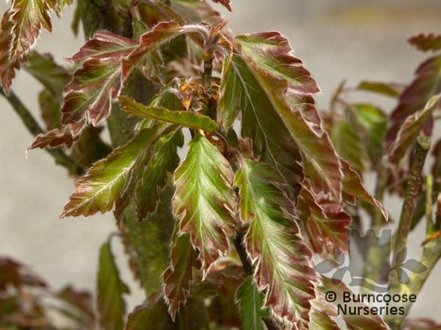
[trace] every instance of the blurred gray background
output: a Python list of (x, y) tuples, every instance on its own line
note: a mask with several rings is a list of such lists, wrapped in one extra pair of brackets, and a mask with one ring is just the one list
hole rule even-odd
[[(230, 22), (229, 26), (236, 33), (257, 32), (267, 30), (278, 30), (290, 40), (296, 55), (302, 59), (323, 90), (317, 97), (319, 106), (325, 108), (334, 89), (344, 78), (351, 86), (363, 79), (387, 81), (409, 82), (417, 65), (426, 57), (406, 44), (407, 38), (420, 32), (440, 32), (441, 1), (431, 0), (373, 0), (369, 1), (351, 0), (257, 0), (251, 1), (233, 0), (233, 14), (222, 11)], [(9, 255), (25, 262), (57, 288), (68, 282), (84, 288), (94, 289), (98, 248), (115, 228), (113, 218), (108, 215), (100, 215), (84, 219), (71, 219), (59, 220), (58, 215), (74, 187), (72, 179), (67, 176), (63, 168), (55, 166), (53, 160), (44, 151), (31, 151), (26, 159), (25, 152), (32, 141), (31, 136), (4, 100), (0, 97), (0, 161), (0, 254)], [(75, 39), (69, 30), (73, 12), (67, 9), (61, 20), (53, 16), (54, 28), (53, 34), (43, 33), (36, 48), (41, 52), (52, 52), (59, 63), (78, 49), (84, 41), (82, 37)], [(412, 317), (430, 317), (441, 321), (439, 310), (441, 287), (437, 283), (441, 275), (441, 265), (437, 266), (411, 312)], [(26, 73), (20, 72), (13, 84), (13, 90), (19, 94), (26, 105), (38, 116), (37, 95), (40, 88)], [(413, 237), (413, 247), (409, 257), (419, 257), (419, 244), (423, 238), (423, 227)], [(391, 200), (388, 206), (395, 219), (399, 212), (398, 205)], [(139, 294), (130, 299), (131, 306), (142, 302)], [(0, 8), (1, 13), (8, 7), (2, 1)], [(132, 282), (130, 274), (124, 273), (125, 280)], [(383, 101), (385, 106), (391, 108), (394, 104)]]

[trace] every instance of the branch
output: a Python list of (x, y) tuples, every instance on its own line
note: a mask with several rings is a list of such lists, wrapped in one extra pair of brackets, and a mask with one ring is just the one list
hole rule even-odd
[[(16, 95), (12, 92), (6, 95), (1, 88), (0, 93), (9, 103), (13, 109), (20, 118), (30, 133), (34, 136), (44, 133), (43, 129), (40, 126), (31, 113)], [(71, 158), (67, 155), (60, 149), (45, 149), (54, 159), (56, 163), (66, 168), (71, 174), (76, 175), (80, 175), (84, 173), (84, 169), (80, 166)]]

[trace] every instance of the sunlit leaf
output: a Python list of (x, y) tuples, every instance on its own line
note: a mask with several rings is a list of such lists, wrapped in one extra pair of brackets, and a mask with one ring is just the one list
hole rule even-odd
[(323, 130), (312, 99), (307, 97), (319, 90), (315, 82), (300, 60), (290, 55), (291, 49), (286, 39), (276, 32), (240, 36), (236, 38), (240, 46), (240, 53), (288, 130), (305, 159), (305, 172), (311, 179), (313, 190), (332, 194), (335, 200), (341, 200), (341, 182), (342, 178), (341, 165), (327, 133)]
[(118, 96), (121, 90), (123, 81), (121, 77), (121, 62), (122, 58), (130, 53), (136, 45), (135, 41), (107, 32), (98, 32), (70, 59), (75, 63), (82, 63), (82, 67), (75, 72), (73, 79), (65, 89), (64, 105), (62, 111), (62, 124), (65, 125), (75, 123), (86, 120), (96, 126), (109, 115), (112, 100)]
[(176, 132), (172, 132), (162, 137), (156, 142), (155, 147), (154, 154), (145, 169), (136, 190), (136, 197), (137, 213), (138, 219), (144, 219), (148, 214), (156, 209), (159, 197), (159, 190), (163, 188), (166, 183), (168, 173), (173, 173), (173, 172), (179, 164), (179, 157), (177, 153), (177, 148), (182, 146), (183, 142), (182, 132), (178, 131)]
[(432, 112), (436, 107), (441, 96), (433, 96), (427, 103), (424, 108), (416, 112), (410, 116), (406, 118), (399, 130), (396, 136), (396, 138), (390, 146), (388, 151), (388, 155), (389, 159), (392, 164), (398, 164), (405, 155), (408, 150), (412, 147), (415, 142), (417, 137), (424, 126), (431, 116)]
[(253, 154), (257, 157), (262, 156), (263, 160), (272, 164), (282, 173), (287, 181), (292, 184), (298, 183), (301, 178), (301, 170), (296, 162), (301, 160), (297, 147), (285, 126), (274, 110), (273, 106), (262, 88), (254, 77), (245, 63), (239, 56), (235, 55), (231, 60), (224, 63), (221, 87), (221, 95), (218, 107), (218, 121), (224, 129), (229, 129), (240, 110), (242, 113), (242, 136), (247, 137), (252, 139)]
[(178, 311), (182, 305), (185, 305), (190, 289), (190, 285), (193, 279), (192, 272), (193, 274), (193, 268), (197, 255), (193, 248), (188, 234), (184, 234), (175, 238), (175, 240), (171, 252), (171, 264), (165, 272), (164, 275), (164, 295), (168, 305), (168, 310), (173, 320), (174, 320)]
[(233, 173), (230, 165), (220, 152), (204, 136), (198, 136), (190, 142), (189, 150), (186, 159), (175, 171), (174, 176), (176, 190), (173, 200), (173, 213), (180, 221), (179, 225), (180, 231), (189, 233), (193, 244), (199, 251), (199, 255), (204, 273), (208, 271), (212, 263), (227, 252), (229, 248), (228, 237), (234, 235), (235, 221), (233, 214), (235, 207), (234, 191), (232, 186), (233, 180)]
[(268, 309), (264, 307), (264, 294), (258, 290), (253, 280), (253, 276), (248, 276), (245, 280), (242, 285), (238, 288), (236, 298), (239, 305), (241, 321), (242, 322), (241, 329), (246, 330), (246, 329), (263, 330), (265, 329), (262, 318), (271, 316)]
[(260, 290), (266, 290), (266, 303), (279, 318), (286, 318), (292, 323), (306, 326), (309, 320), (310, 300), (314, 298), (314, 283), (316, 279), (316, 274), (312, 266), (311, 252), (302, 241), (298, 228), (291, 213), (293, 205), (277, 186), (282, 180), (270, 166), (250, 160), (243, 160), (240, 169), (236, 174), (235, 183), (240, 188), (241, 208), (241, 219), (246, 222), (250, 222), (250, 228), (245, 237), (246, 248), (250, 258), (256, 267), (255, 280)]
[(428, 33), (430, 34), (421, 34), (414, 36), (409, 39), (408, 40), (409, 43), (414, 46), (418, 49), (422, 51), (436, 51), (441, 50), (441, 35), (436, 35), (432, 33)]
[(98, 212), (106, 212), (111, 210), (122, 188), (131, 167), (137, 159), (140, 153), (150, 141), (156, 138), (157, 130), (149, 130), (147, 129), (142, 131), (130, 142), (126, 145), (116, 149), (106, 158), (95, 163), (84, 176), (80, 177), (77, 181), (75, 191), (70, 197), (69, 201), (65, 206), (63, 211), (60, 217), (75, 216), (88, 216)]
[(122, 330), (124, 325), (124, 317), (126, 308), (123, 295), (129, 293), (129, 289), (125, 283), (121, 280), (118, 269), (111, 250), (111, 241), (109, 240), (101, 246), (99, 256), (99, 262), (97, 280), (97, 303), (100, 325), (105, 329), (109, 329)]
[(151, 107), (143, 105), (126, 96), (120, 96), (119, 100), (123, 109), (130, 114), (140, 117), (181, 125), (191, 128), (201, 129), (210, 132), (218, 130), (218, 126), (216, 122), (209, 117), (200, 114), (187, 111), (173, 111), (160, 107)]

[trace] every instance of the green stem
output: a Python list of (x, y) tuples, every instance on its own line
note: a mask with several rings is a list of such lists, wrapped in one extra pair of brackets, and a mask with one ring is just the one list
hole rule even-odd
[[(8, 101), (12, 108), (15, 112), (20, 118), (30, 133), (34, 136), (44, 133), (44, 130), (40, 126), (29, 110), (13, 92), (8, 93), (10, 94), (5, 94), (3, 90), (0, 90), (0, 94)], [(67, 155), (60, 149), (45, 149), (54, 159), (56, 163), (66, 168), (71, 174), (76, 175), (80, 175), (84, 173), (84, 168), (79, 165), (71, 158)]]

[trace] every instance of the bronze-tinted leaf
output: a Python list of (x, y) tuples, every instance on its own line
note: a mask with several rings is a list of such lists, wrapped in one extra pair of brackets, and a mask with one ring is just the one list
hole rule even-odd
[(440, 97), (439, 95), (437, 96), (433, 96), (422, 109), (407, 117), (398, 131), (395, 140), (390, 145), (388, 152), (389, 161), (393, 164), (398, 164), (405, 155), (408, 150), (412, 147), (421, 131), (431, 117), (433, 111), (438, 104)]
[(179, 220), (179, 228), (181, 232), (190, 234), (192, 244), (198, 249), (203, 271), (205, 275), (212, 264), (229, 250), (229, 237), (234, 235), (236, 221), (233, 217), (236, 203), (234, 190), (232, 186), (234, 174), (229, 163), (214, 145), (210, 143), (208, 139), (202, 136), (198, 136), (191, 141), (186, 159), (176, 170), (174, 174), (175, 186), (175, 194), (173, 198), (173, 213)]
[(281, 119), (276, 113), (272, 104), (266, 95), (265, 92), (243, 60), (235, 54), (230, 61), (225, 61), (222, 73), (221, 94), (218, 106), (218, 121), (224, 129), (230, 128), (238, 113), (242, 112), (242, 136), (252, 140), (253, 153), (255, 157), (262, 157), (262, 160), (274, 165), (291, 185), (297, 184), (301, 181), (302, 171), (297, 162), (301, 161), (297, 146)]
[(42, 28), (51, 31), (52, 27), (49, 15), (49, 12), (52, 8), (54, 4), (52, 1), (36, 0), (13, 0), (10, 9), (11, 13), (10, 20), (12, 24), (12, 39), (10, 47), (10, 58), (12, 62), (21, 59), (32, 47), (39, 36)]
[(172, 21), (176, 22), (180, 24), (185, 24), (186, 20), (185, 18), (176, 12), (169, 6), (163, 3), (149, 0), (139, 0), (134, 3), (132, 10), (135, 18), (144, 24), (147, 28), (152, 28), (161, 22), (168, 21)]
[(239, 45), (240, 53), (267, 96), (276, 112), (280, 117), (304, 157), (304, 172), (310, 179), (313, 190), (317, 192), (321, 191), (331, 194), (336, 201), (341, 200), (341, 181), (343, 176), (340, 162), (328, 135), (323, 129), (312, 99), (309, 95), (319, 91), (315, 81), (304, 67), (301, 61), (290, 54), (291, 50), (287, 40), (278, 33), (274, 32), (240, 36), (236, 38)]
[(157, 129), (150, 130), (146, 129), (140, 132), (133, 140), (124, 146), (117, 148), (106, 158), (97, 162), (90, 168), (86, 174), (78, 179), (76, 184), (76, 188), (69, 200), (60, 216), (62, 217), (73, 216), (88, 216), (98, 212), (106, 212), (111, 210), (122, 188), (127, 177), (128, 173), (142, 151), (148, 144), (150, 140), (156, 139)]
[(441, 72), (441, 54), (428, 59), (419, 66), (415, 73), (416, 77), (409, 86), (405, 89), (401, 95), (397, 106), (390, 115), (389, 126), (386, 136), (387, 148), (396, 140), (397, 135), (405, 120), (410, 116), (424, 108), (426, 104), (432, 96), (439, 94), (441, 91), (441, 79), (439, 79)]
[(441, 50), (441, 35), (436, 35), (432, 33), (428, 33), (430, 34), (420, 34), (412, 37), (408, 40), (410, 44), (414, 46), (418, 49), (422, 51), (436, 51)]
[(30, 148), (30, 149), (41, 148), (41, 149), (46, 148), (55, 148), (61, 146), (65, 146), (69, 149), (75, 141), (76, 141), (78, 137), (74, 137), (71, 132), (69, 128), (56, 128), (49, 131), (45, 133), (40, 134), (36, 136)]
[(12, 39), (12, 28), (13, 24), (10, 20), (11, 12), (7, 11), (3, 15), (1, 23), (0, 40), (0, 78), (1, 86), (6, 93), (9, 92), (12, 80), (15, 76), (15, 70), (19, 69), (20, 65), (19, 60), (11, 60), (10, 55), (10, 50)]
[(300, 212), (300, 217), (304, 223), (305, 228), (310, 240), (314, 252), (319, 253), (325, 257), (332, 257), (337, 254), (348, 251), (349, 243), (349, 225), (351, 220), (349, 215), (344, 211), (342, 205), (331, 201), (327, 201), (325, 197), (315, 194), (310, 188), (306, 182), (303, 182), (298, 201), (298, 208)]
[(164, 295), (168, 305), (168, 310), (173, 320), (175, 319), (177, 313), (182, 305), (185, 305), (190, 291), (190, 286), (193, 279), (193, 267), (195, 263), (197, 255), (192, 245), (188, 234), (183, 234), (175, 238), (171, 253), (171, 264), (165, 272), (163, 277), (164, 279)]
[(56, 294), (56, 297), (71, 306), (75, 308), (80, 312), (86, 317), (89, 324), (90, 325), (94, 323), (95, 317), (93, 305), (93, 301), (91, 292), (84, 290), (79, 290), (69, 285), (59, 290)]
[(312, 253), (304, 243), (292, 213), (292, 204), (278, 187), (282, 180), (274, 169), (267, 165), (250, 160), (242, 160), (240, 170), (236, 173), (235, 184), (240, 188), (241, 219), (250, 223), (250, 228), (245, 236), (246, 248), (250, 258), (255, 265), (255, 281), (260, 291), (266, 290), (266, 305), (280, 318), (286, 318), (290, 323), (306, 328), (309, 321), (310, 301), (315, 296), (314, 287), (317, 276), (312, 265)]
[(399, 96), (402, 92), (402, 88), (401, 87), (396, 85), (397, 84), (379, 82), (373, 81), (369, 81), (365, 80), (365, 81), (360, 82), (356, 88), (359, 90), (364, 91), (371, 92), (386, 96), (395, 98)]
[(73, 79), (65, 89), (64, 105), (62, 111), (62, 124), (65, 125), (75, 123), (86, 120), (96, 126), (102, 122), (109, 114), (112, 100), (118, 96), (121, 90), (123, 81), (121, 77), (121, 61), (123, 57), (127, 55), (135, 48), (136, 44), (134, 41), (108, 32), (98, 32), (70, 59), (76, 63), (83, 63), (82, 67), (75, 72)]

